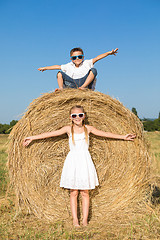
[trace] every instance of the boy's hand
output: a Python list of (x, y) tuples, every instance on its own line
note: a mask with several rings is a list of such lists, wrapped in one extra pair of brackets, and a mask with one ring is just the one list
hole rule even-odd
[(134, 141), (134, 138), (136, 138), (136, 135), (134, 134), (128, 134), (124, 136), (124, 140), (129, 141)]
[(118, 52), (118, 48), (114, 49), (116, 50), (109, 51), (105, 53), (101, 54), (96, 57), (92, 59), (93, 63), (93, 64), (102, 59), (110, 55), (115, 55), (115, 57)]
[(114, 51), (112, 48), (112, 52), (111, 50), (110, 55), (115, 55), (115, 57), (117, 52), (118, 54), (118, 49), (117, 47)]
[(41, 68), (38, 69), (38, 70), (43, 72), (43, 71), (47, 70), (43, 67)]

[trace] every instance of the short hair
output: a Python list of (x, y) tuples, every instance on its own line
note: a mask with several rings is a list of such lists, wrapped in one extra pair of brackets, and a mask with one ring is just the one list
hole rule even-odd
[(73, 53), (74, 52), (79, 51), (83, 53), (81, 54), (84, 54), (82, 49), (79, 47), (71, 49), (70, 54), (71, 57)]

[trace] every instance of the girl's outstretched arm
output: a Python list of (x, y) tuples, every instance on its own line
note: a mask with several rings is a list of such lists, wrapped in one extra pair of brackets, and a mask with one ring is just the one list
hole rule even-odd
[(23, 140), (23, 146), (25, 146), (25, 147), (29, 145), (33, 140), (43, 139), (57, 136), (62, 135), (66, 133), (69, 134), (70, 132), (70, 126), (64, 126), (66, 127), (62, 127), (61, 129), (55, 131), (43, 133), (42, 134), (28, 137)]
[(98, 136), (109, 138), (116, 139), (120, 139), (129, 141), (133, 141), (136, 136), (137, 135), (133, 134), (121, 135), (108, 132), (106, 132), (99, 130), (92, 126), (86, 126), (88, 130), (88, 133), (91, 133)]
[(115, 55), (116, 56), (117, 51), (118, 53), (118, 48), (116, 48), (116, 49), (105, 53), (101, 54), (94, 58), (93, 59), (93, 64), (102, 59), (108, 56), (109, 55)]

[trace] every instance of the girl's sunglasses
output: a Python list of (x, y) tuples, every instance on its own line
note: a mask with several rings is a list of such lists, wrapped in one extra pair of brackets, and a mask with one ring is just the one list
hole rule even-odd
[(76, 56), (72, 56), (71, 58), (72, 60), (76, 60), (78, 58), (79, 59), (83, 59), (84, 55), (78, 55)]
[(84, 117), (84, 113), (78, 113), (80, 114), (73, 113), (75, 114), (71, 114), (71, 118), (74, 119), (78, 116), (79, 118), (83, 118)]

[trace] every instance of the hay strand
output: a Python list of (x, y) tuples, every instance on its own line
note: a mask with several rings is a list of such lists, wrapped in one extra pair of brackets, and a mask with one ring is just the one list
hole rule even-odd
[(119, 134), (136, 133), (137, 136), (134, 142), (107, 139), (90, 135), (90, 146), (89, 150), (96, 168), (99, 180), (100, 186), (90, 192), (90, 221), (103, 221), (114, 218), (119, 213), (128, 213), (133, 205), (143, 200), (149, 177), (149, 158), (146, 144), (144, 138), (142, 125), (139, 119), (129, 110), (122, 105), (119, 101), (99, 92), (94, 92), (89, 90), (83, 91), (76, 89), (67, 89), (61, 92), (51, 93), (46, 93), (33, 101), (22, 118), (13, 129), (10, 135), (9, 157), (8, 163), (11, 181), (14, 183), (18, 207), (24, 206), (30, 212), (35, 214), (38, 218), (42, 218), (50, 221), (54, 221), (58, 219), (67, 219), (71, 216), (69, 200), (69, 191), (60, 188), (60, 177), (64, 161), (69, 149), (67, 136), (64, 135), (59, 137), (35, 141), (29, 147), (25, 148), (22, 146), (22, 142), (25, 137), (59, 129), (64, 126), (70, 124), (69, 115), (69, 111), (71, 107), (78, 104), (83, 106), (87, 114), (87, 120), (88, 124), (102, 130)]

